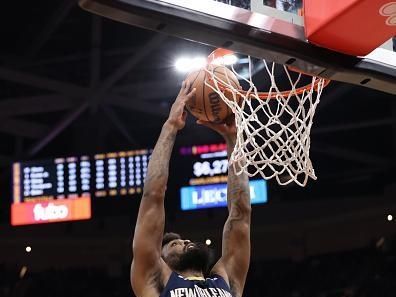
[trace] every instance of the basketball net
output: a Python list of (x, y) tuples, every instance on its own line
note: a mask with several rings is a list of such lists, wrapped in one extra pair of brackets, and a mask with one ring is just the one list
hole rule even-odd
[[(209, 79), (204, 83), (218, 94), (234, 113), (237, 130), (236, 144), (230, 157), (230, 164), (238, 175), (244, 172), (250, 177), (259, 174), (265, 179), (275, 178), (280, 185), (285, 185), (294, 182), (301, 186), (306, 186), (309, 177), (315, 180), (317, 179), (310, 158), (310, 135), (314, 114), (324, 87), (330, 82), (322, 78), (312, 76), (310, 84), (300, 87), (302, 78), (307, 75), (296, 70), (283, 66), (290, 87), (289, 91), (282, 91), (278, 88), (275, 78), (275, 69), (280, 66), (272, 62), (261, 61), (264, 65), (264, 71), (270, 84), (268, 92), (259, 92), (252, 80), (252, 62), (249, 56), (249, 74), (243, 76), (236, 71), (233, 66), (229, 67), (240, 81), (244, 81), (250, 87), (246, 90), (235, 86), (231, 78), (227, 75), (220, 77), (214, 72), (215, 67), (206, 67)], [(234, 53), (228, 50), (218, 49), (211, 53), (208, 58), (208, 63), (213, 65), (224, 65), (225, 57)], [(299, 73), (291, 75), (290, 71)]]

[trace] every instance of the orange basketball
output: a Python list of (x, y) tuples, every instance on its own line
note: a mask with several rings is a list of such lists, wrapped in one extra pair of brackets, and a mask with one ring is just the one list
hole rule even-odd
[[(196, 92), (195, 96), (186, 106), (187, 110), (198, 119), (215, 123), (222, 123), (233, 113), (225, 102), (221, 99), (220, 95), (205, 84), (205, 80), (211, 85), (213, 86), (214, 82), (210, 80), (210, 75), (203, 69), (200, 70), (196, 71), (189, 74), (186, 79), (192, 84), (192, 88), (196, 88)], [(213, 70), (217, 78), (225, 82), (229, 81), (232, 86), (237, 89), (240, 88), (238, 80), (234, 73), (226, 67), (222, 66), (216, 66)], [(225, 91), (225, 96), (232, 101), (232, 95), (230, 91)]]

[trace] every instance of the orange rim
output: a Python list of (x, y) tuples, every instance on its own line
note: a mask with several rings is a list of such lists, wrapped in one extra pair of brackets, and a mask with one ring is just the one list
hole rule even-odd
[[(295, 89), (295, 91), (292, 90), (287, 90), (279, 92), (257, 92), (258, 97), (261, 99), (275, 98), (280, 95), (286, 97), (288, 97), (292, 91), (294, 94), (299, 95), (314, 88), (315, 91), (318, 91), (318, 87), (321, 80), (320, 76), (314, 83), (310, 83), (304, 86)], [(228, 55), (234, 54), (234, 52), (228, 49), (218, 48), (209, 55), (207, 60), (208, 64), (212, 64), (216, 60)], [(313, 77), (314, 75), (304, 72), (294, 67), (290, 66), (286, 66), (287, 69), (294, 72)], [(224, 85), (221, 81), (217, 80), (216, 81), (222, 91), (232, 91), (234, 90)], [(252, 96), (249, 91), (241, 90), (238, 91), (243, 95), (256, 98), (256, 96)], [(323, 88), (327, 86), (332, 80), (324, 79)], [(211, 77), (210, 80), (214, 80)]]

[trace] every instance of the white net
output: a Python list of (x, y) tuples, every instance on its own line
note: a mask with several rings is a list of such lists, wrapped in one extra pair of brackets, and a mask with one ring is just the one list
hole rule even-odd
[[(286, 66), (269, 63), (264, 60), (260, 61), (266, 77), (261, 79), (269, 81), (269, 90), (265, 92), (259, 92), (252, 79), (252, 62), (249, 56), (248, 61), (248, 73), (243, 75), (235, 70), (233, 66), (230, 67), (232, 71), (220, 73), (214, 70), (219, 67), (207, 67), (206, 71), (210, 79), (204, 83), (216, 92), (232, 110), (235, 115), (237, 130), (237, 141), (230, 159), (230, 163), (238, 175), (245, 171), (249, 176), (261, 175), (265, 179), (275, 178), (280, 185), (284, 185), (294, 182), (301, 186), (305, 186), (309, 177), (317, 179), (310, 158), (310, 133), (313, 121), (313, 117), (323, 89), (328, 82), (322, 78), (310, 76), (310, 84), (299, 87), (306, 76), (300, 73), (291, 72)], [(283, 67), (284, 73), (282, 84), (287, 80), (289, 91), (281, 91), (278, 87), (275, 79), (279, 72), (276, 67)], [(235, 88), (235, 76), (248, 88), (244, 91), (239, 86)], [(218, 57), (214, 63), (219, 64)]]

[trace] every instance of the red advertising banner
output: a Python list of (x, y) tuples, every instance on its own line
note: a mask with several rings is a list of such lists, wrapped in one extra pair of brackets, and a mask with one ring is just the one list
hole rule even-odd
[(15, 226), (19, 225), (23, 225), (47, 223), (91, 219), (91, 197), (81, 197), (81, 198), (53, 200), (40, 202), (33, 202), (13, 203), (11, 206), (11, 225)]

